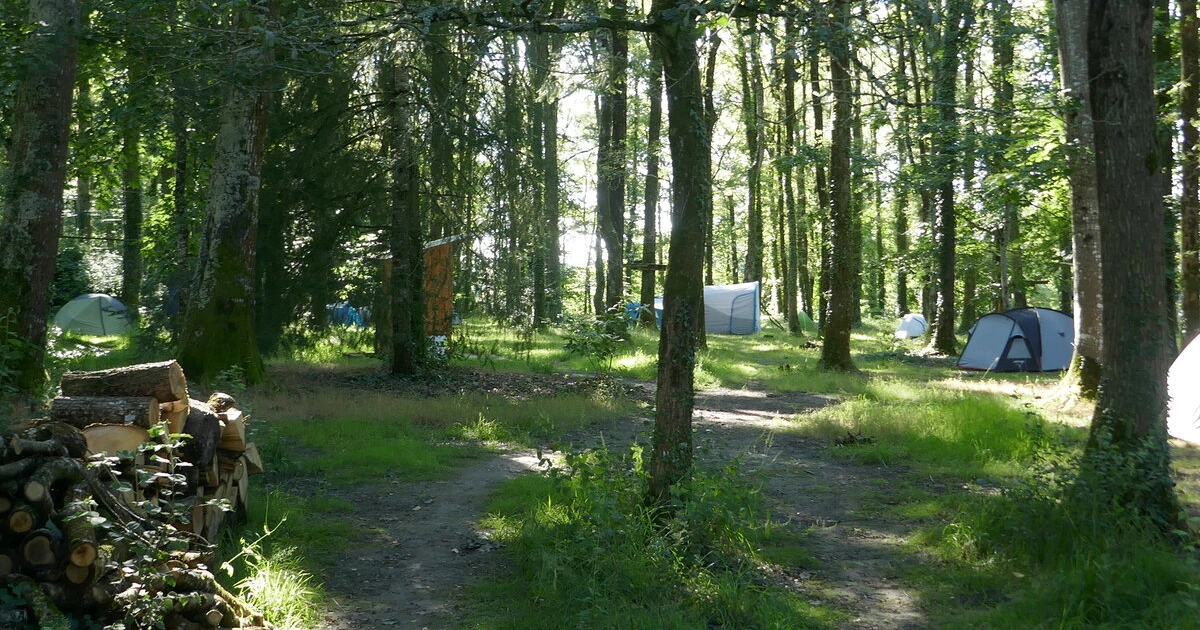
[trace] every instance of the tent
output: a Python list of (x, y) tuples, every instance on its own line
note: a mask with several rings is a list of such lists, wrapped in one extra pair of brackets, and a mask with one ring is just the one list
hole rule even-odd
[(77, 296), (59, 309), (54, 318), (54, 324), (63, 330), (90, 335), (115, 335), (125, 332), (132, 324), (129, 313), (125, 305), (112, 296), (98, 293), (90, 293)]
[[(714, 285), (704, 287), (705, 325), (706, 333), (745, 335), (761, 332), (760, 297), (760, 282), (754, 282), (728, 285)], [(626, 314), (630, 319), (636, 319), (641, 308), (641, 303), (627, 303)], [(663, 297), (656, 297), (654, 305), (659, 327), (662, 323)]]
[(924, 335), (929, 329), (928, 323), (922, 314), (907, 314), (902, 317), (895, 330), (894, 335), (896, 339), (906, 339), (918, 337)]
[(957, 362), (958, 368), (1007, 372), (1034, 372), (1063, 370), (1069, 366), (1073, 350), (1074, 330), (1072, 318), (1061, 311), (1035, 307), (1026, 307), (988, 314), (982, 317), (971, 327), (969, 338)]
[(1200, 445), (1200, 387), (1196, 386), (1200, 379), (1200, 343), (1194, 338), (1176, 358), (1169, 369), (1167, 379), (1167, 387), (1169, 396), (1167, 430), (1170, 436)]
[(745, 335), (760, 332), (761, 328), (760, 317), (760, 286), (759, 281), (739, 284), (708, 286), (704, 287), (705, 327), (707, 333)]

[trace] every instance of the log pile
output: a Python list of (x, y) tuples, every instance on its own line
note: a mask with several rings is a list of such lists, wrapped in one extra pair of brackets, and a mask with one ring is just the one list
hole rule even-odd
[(0, 433), (0, 609), (15, 609), (0, 616), (0, 628), (70, 628), (80, 619), (174, 629), (267, 627), (264, 620), (218, 584), (206, 567), (213, 561), (212, 545), (221, 533), (228, 514), (245, 516), (250, 474), (263, 470), (255, 448), (246, 438), (246, 418), (227, 394), (213, 394), (205, 403), (189, 398), (185, 378), (177, 362), (169, 361), (94, 372), (68, 372), (61, 380), (62, 395), (52, 401), (48, 417)]

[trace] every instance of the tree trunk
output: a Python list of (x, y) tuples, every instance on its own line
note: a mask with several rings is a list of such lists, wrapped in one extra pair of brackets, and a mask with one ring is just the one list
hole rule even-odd
[[(121, 129), (122, 144), (121, 149), (121, 175), (124, 237), (122, 245), (122, 282), (119, 297), (135, 318), (141, 301), (141, 287), (143, 274), (142, 253), (143, 195), (142, 191), (139, 117), (135, 93), (146, 89), (136, 61), (130, 59), (127, 63), (127, 96), (125, 105), (127, 110)], [(127, 45), (126, 56), (136, 54)]]
[[(1173, 358), (1174, 333), (1169, 323), (1162, 236), (1163, 214), (1156, 122), (1157, 116), (1151, 43), (1154, 18), (1153, 5), (1145, 2), (1093, 0), (1087, 18), (1087, 55), (1092, 114), (1107, 124), (1095, 125), (1095, 148), (1101, 236), (1103, 315), (1104, 328), (1102, 385), (1083, 462), (1107, 488), (1103, 499), (1130, 508), (1165, 531), (1178, 528), (1179, 508), (1172, 482), (1166, 431), (1166, 372)], [(1114, 466), (1113, 455), (1122, 459)]]
[(391, 301), (392, 325), (391, 372), (398, 375), (412, 375), (417, 373), (424, 362), (426, 347), (424, 327), (422, 226), (420, 213), (419, 178), (412, 127), (413, 95), (405, 64), (392, 62), (384, 69), (385, 93), (389, 108), (391, 145), (391, 214), (392, 218), (390, 252), (392, 262)]
[(1065, 378), (1077, 382), (1081, 393), (1090, 399), (1097, 396), (1101, 373), (1101, 359), (1103, 338), (1103, 302), (1101, 292), (1101, 238), (1098, 210), (1099, 206), (1094, 137), (1095, 128), (1091, 102), (1087, 58), (1088, 3), (1081, 0), (1055, 0), (1062, 88), (1065, 94), (1064, 113), (1067, 138), (1072, 220), (1073, 249), (1075, 349), (1071, 368)]
[[(741, 279), (745, 282), (763, 281), (764, 215), (763, 211), (762, 170), (764, 155), (764, 142), (761, 132), (764, 126), (762, 63), (760, 57), (761, 44), (757, 19), (752, 16), (746, 19), (745, 29), (738, 41), (741, 49), (738, 58), (743, 100), (742, 113), (748, 163), (746, 177), (747, 202), (745, 259)], [(732, 273), (739, 275), (736, 267)]]
[(850, 354), (850, 335), (853, 322), (855, 289), (854, 266), (851, 153), (852, 131), (852, 102), (850, 67), (852, 34), (849, 22), (849, 0), (836, 0), (830, 9), (833, 19), (829, 43), (831, 78), (831, 89), (834, 95), (833, 129), (830, 147), (830, 185), (832, 193), (832, 204), (829, 211), (830, 269), (829, 277), (830, 293), (828, 315), (823, 332), (821, 367), (832, 370), (852, 371), (856, 369)]
[(705, 111), (696, 43), (696, 25), (687, 0), (654, 0), (651, 14), (660, 21), (660, 27), (652, 36), (653, 53), (662, 59), (668, 103), (669, 136), (673, 170), (671, 242), (664, 294), (663, 330), (660, 334), (655, 420), (649, 466), (648, 504), (663, 509), (668, 508), (671, 488), (691, 475), (693, 454), (692, 413), (694, 406), (694, 371), (702, 324), (705, 221), (711, 216), (712, 194), (710, 134), (705, 119), (696, 115)]
[(1181, 68), (1180, 107), (1182, 130), (1182, 142), (1179, 150), (1181, 165), (1181, 284), (1184, 345), (1200, 333), (1200, 152), (1200, 133), (1197, 126), (1200, 121), (1200, 19), (1197, 15), (1197, 0), (1180, 0), (1180, 60)]
[(656, 269), (650, 266), (657, 264), (657, 221), (659, 190), (660, 150), (661, 142), (663, 85), (661, 60), (655, 57), (651, 61), (649, 76), (649, 114), (647, 138), (647, 157), (643, 212), (642, 263), (648, 266), (641, 271), (640, 302), (643, 307), (639, 314), (639, 325), (645, 328), (658, 328), (657, 315), (653, 306), (656, 295)]
[(957, 222), (954, 185), (961, 163), (957, 146), (960, 136), (956, 101), (957, 95), (957, 80), (960, 48), (972, 19), (966, 0), (951, 0), (946, 7), (945, 28), (942, 34), (941, 57), (937, 64), (933, 100), (939, 105), (940, 125), (934, 140), (937, 156), (938, 201), (935, 231), (938, 248), (938, 287), (936, 319), (933, 346), (937, 351), (949, 355), (956, 354), (957, 348), (954, 323), (956, 319), (955, 300)]
[(0, 385), (31, 395), (45, 382), (44, 358), (49, 302), (62, 220), (72, 96), (77, 66), (79, 6), (75, 0), (29, 0), (29, 34), (17, 63), (18, 81), (12, 103), (10, 137), (7, 150), (0, 241), (0, 286), (5, 287), (0, 297), (0, 339), (8, 348), (19, 350), (19, 357), (8, 364), (12, 380)]
[[(623, 313), (625, 216), (624, 210), (628, 105), (627, 99), (628, 35), (622, 30), (609, 30), (598, 34), (602, 59), (606, 69), (606, 77), (599, 99), (598, 122), (600, 126), (600, 141), (597, 160), (598, 173), (597, 178), (598, 227), (606, 255), (604, 291), (604, 309)], [(614, 17), (623, 17), (627, 8), (623, 0), (614, 0), (611, 12)]]
[(260, 40), (259, 29), (274, 29), (275, 7), (272, 0), (258, 0), (252, 4), (256, 10), (239, 13), (231, 44), (246, 44), (246, 52), (231, 61), (249, 75), (244, 82), (227, 86), (221, 107), (221, 119), (215, 143), (199, 262), (185, 318), (178, 359), (191, 379), (205, 380), (231, 367), (240, 370), (247, 385), (260, 382), (265, 373), (257, 343), (255, 324), (257, 234), (260, 187), (268, 111), (270, 79), (273, 52), (268, 45), (254, 46)]

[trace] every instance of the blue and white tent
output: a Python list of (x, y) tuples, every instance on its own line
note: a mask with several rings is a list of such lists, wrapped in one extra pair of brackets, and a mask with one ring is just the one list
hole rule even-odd
[(969, 338), (957, 362), (958, 368), (1004, 372), (1036, 372), (1064, 370), (1068, 367), (1073, 353), (1074, 329), (1072, 318), (1063, 312), (1047, 308), (1029, 307), (993, 313), (981, 317), (971, 329)]

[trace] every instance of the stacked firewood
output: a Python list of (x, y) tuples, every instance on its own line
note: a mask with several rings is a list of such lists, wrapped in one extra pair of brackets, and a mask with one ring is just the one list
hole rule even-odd
[(61, 380), (62, 395), (53, 400), (47, 417), (0, 433), (0, 609), (12, 608), (13, 612), (0, 614), (0, 630), (28, 627), (34, 621), (41, 628), (73, 627), (79, 619), (131, 622), (137, 627), (198, 628), (251, 628), (267, 626), (261, 617), (220, 586), (209, 571), (213, 543), (221, 532), (227, 514), (244, 515), (248, 496), (248, 474), (263, 470), (255, 449), (246, 439), (245, 418), (230, 395), (214, 394), (205, 403), (189, 398), (183, 371), (175, 361), (168, 361), (93, 372), (68, 372)]

